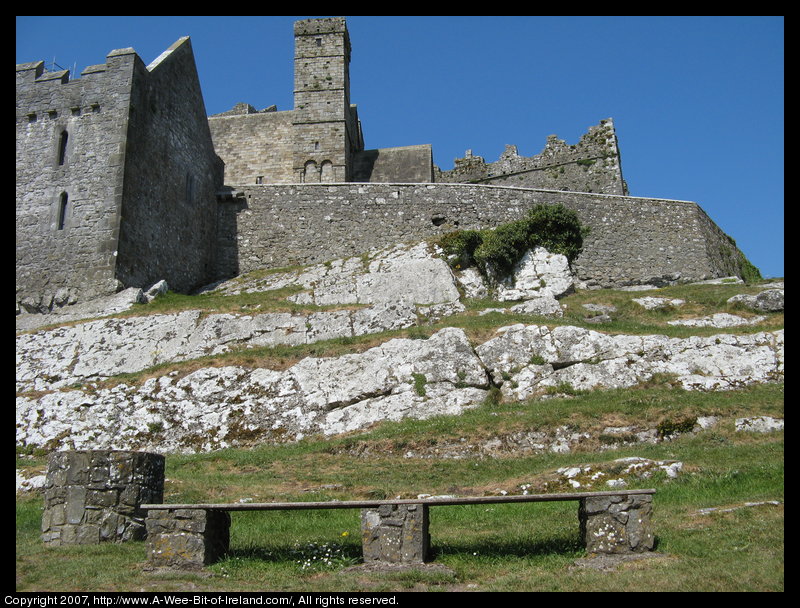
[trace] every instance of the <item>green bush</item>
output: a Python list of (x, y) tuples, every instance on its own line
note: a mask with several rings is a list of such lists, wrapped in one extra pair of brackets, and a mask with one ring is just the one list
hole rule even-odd
[(571, 264), (582, 250), (583, 239), (588, 233), (588, 228), (581, 226), (576, 213), (557, 203), (557, 205), (538, 205), (529, 210), (523, 219), (505, 224), (491, 230), (468, 230), (451, 232), (442, 236), (438, 243), (450, 261), (451, 266), (458, 269), (476, 266), (484, 276), (489, 276), (489, 268), (496, 277), (507, 276), (526, 251), (542, 246), (552, 253), (564, 254)]

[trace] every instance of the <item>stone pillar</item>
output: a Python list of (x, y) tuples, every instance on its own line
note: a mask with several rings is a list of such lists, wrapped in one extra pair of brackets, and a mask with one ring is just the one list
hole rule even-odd
[(188, 569), (198, 569), (215, 562), (228, 551), (229, 546), (231, 517), (227, 511), (211, 509), (159, 509), (148, 511), (147, 522), (147, 558), (149, 563), (154, 566)]
[(365, 563), (377, 561), (395, 563), (422, 563), (427, 560), (430, 543), (428, 506), (421, 504), (406, 504), (396, 505), (386, 504), (374, 509), (361, 509), (361, 525), (363, 549), (363, 558)]
[(654, 537), (651, 520), (652, 510), (652, 495), (643, 494), (639, 495), (622, 495), (584, 498), (580, 500), (579, 515), (581, 537), (588, 553), (603, 553), (610, 554), (643, 552), (652, 550), (654, 546)]
[(143, 540), (146, 534), (145, 520), (147, 514), (139, 508), (142, 503), (159, 503), (163, 501), (164, 467), (165, 461), (162, 455), (152, 453), (105, 450), (58, 451), (51, 455), (46, 476), (42, 522), (42, 539), (45, 544), (53, 546), (73, 544), (96, 544), (107, 541)]

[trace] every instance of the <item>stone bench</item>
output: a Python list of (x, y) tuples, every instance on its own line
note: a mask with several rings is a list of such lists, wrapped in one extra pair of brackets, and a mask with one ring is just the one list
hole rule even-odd
[(215, 504), (142, 504), (141, 508), (147, 511), (147, 554), (150, 565), (183, 568), (198, 568), (215, 562), (228, 551), (230, 536), (230, 511), (304, 510), (311, 509), (361, 509), (361, 529), (364, 562), (423, 563), (428, 560), (430, 544), (429, 525), (429, 508), (435, 506), (565, 501), (577, 501), (581, 537), (588, 553), (638, 553), (652, 550), (654, 545), (651, 518), (654, 489), (529, 495), (473, 497), (450, 497), (415, 499)]

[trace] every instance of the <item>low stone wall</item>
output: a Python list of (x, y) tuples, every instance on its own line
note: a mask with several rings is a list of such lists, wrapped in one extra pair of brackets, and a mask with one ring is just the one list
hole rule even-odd
[(144, 539), (146, 532), (145, 523), (146, 513), (139, 508), (142, 503), (159, 503), (163, 500), (164, 468), (165, 461), (162, 455), (144, 452), (97, 450), (55, 452), (51, 455), (46, 476), (42, 522), (42, 540), (46, 545), (95, 544), (106, 541), (115, 542)]

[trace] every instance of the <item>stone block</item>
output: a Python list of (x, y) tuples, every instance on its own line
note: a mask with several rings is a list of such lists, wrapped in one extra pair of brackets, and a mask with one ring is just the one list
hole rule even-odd
[(413, 563), (424, 563), (427, 559), (430, 545), (428, 505), (419, 504), (382, 505), (375, 509), (363, 509), (361, 513), (361, 527), (364, 562)]
[(622, 553), (638, 553), (652, 550), (654, 546), (654, 537), (651, 518), (652, 514), (652, 496), (648, 495), (610, 496), (584, 498), (580, 500), (579, 517), (581, 537), (589, 553), (617, 554)]
[(149, 511), (146, 522), (147, 530), (147, 553), (148, 561), (152, 566), (186, 569), (198, 569), (215, 562), (228, 551), (230, 536), (230, 516), (228, 512), (219, 510), (191, 510), (165, 509)]

